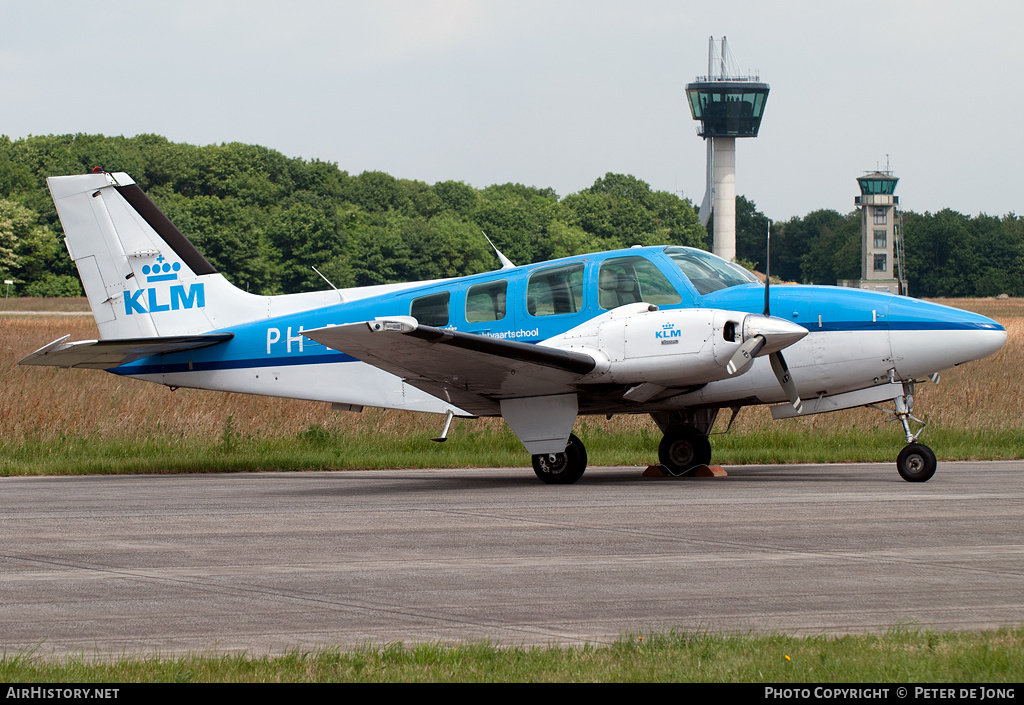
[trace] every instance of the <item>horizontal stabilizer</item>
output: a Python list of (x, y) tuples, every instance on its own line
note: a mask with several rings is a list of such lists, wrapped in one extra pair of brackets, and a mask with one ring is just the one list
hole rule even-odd
[(575, 382), (595, 368), (596, 362), (592, 357), (583, 353), (419, 325), (409, 317), (393, 320), (382, 320), (326, 327), (302, 332), (305, 336), (400, 377), (410, 384), (474, 414), (496, 413), (500, 399), (573, 393)]
[(37, 350), (20, 361), (21, 365), (55, 366), (65, 368), (111, 369), (152, 355), (183, 351), (206, 347), (224, 342), (234, 337), (233, 333), (191, 335), (122, 339), (92, 340), (65, 342), (69, 336), (65, 336)]

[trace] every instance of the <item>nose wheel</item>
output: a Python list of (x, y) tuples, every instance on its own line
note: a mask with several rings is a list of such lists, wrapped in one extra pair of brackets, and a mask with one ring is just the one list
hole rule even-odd
[(937, 462), (933, 451), (927, 446), (915, 442), (907, 445), (900, 453), (897, 459), (897, 468), (901, 477), (908, 482), (924, 482), (930, 479), (936, 470)]

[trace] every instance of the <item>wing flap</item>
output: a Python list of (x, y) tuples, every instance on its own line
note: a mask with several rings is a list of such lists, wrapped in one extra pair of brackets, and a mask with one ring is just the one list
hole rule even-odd
[(306, 337), (343, 352), (404, 379), (407, 383), (475, 414), (498, 414), (501, 399), (572, 393), (576, 391), (575, 382), (596, 367), (593, 357), (582, 353), (418, 325), (412, 318), (398, 320), (383, 320), (327, 327), (303, 332)]
[(122, 339), (89, 340), (65, 342), (69, 336), (65, 336), (43, 347), (22, 359), (18, 364), (25, 365), (55, 366), (65, 368), (109, 369), (154, 355), (195, 349), (223, 343), (234, 337), (233, 333), (211, 334)]

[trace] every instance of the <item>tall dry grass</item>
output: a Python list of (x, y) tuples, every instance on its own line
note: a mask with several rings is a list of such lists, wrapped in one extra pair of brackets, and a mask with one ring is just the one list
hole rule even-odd
[(21, 297), (9, 298), (0, 298), (0, 311), (25, 312), (61, 312), (90, 313), (90, 308), (86, 297)]
[[(368, 434), (401, 436), (437, 433), (441, 421), (434, 415), (368, 409), (362, 414), (338, 413), (321, 403), (185, 389), (174, 391), (162, 386), (122, 378), (99, 371), (17, 366), (18, 359), (67, 333), (75, 340), (96, 338), (99, 334), (91, 317), (0, 316), (0, 443), (19, 443), (28, 438), (51, 440), (64, 436), (80, 438), (140, 440), (156, 438), (210, 441), (222, 436), (230, 421), (231, 432), (257, 438), (291, 437), (316, 425), (348, 435)], [(969, 430), (1014, 430), (1024, 428), (1024, 395), (1019, 384), (1024, 368), (1024, 305), (1018, 300), (1003, 301), (983, 300), (953, 302), (961, 307), (988, 311), (1008, 329), (1009, 341), (996, 355), (943, 373), (940, 385), (925, 384), (918, 387), (915, 413), (936, 426)], [(854, 426), (868, 430), (883, 426), (887, 417), (875, 410), (857, 409), (774, 423), (765, 407), (743, 409), (732, 430), (741, 433), (766, 429), (773, 424), (827, 431)], [(647, 415), (586, 418), (588, 433), (655, 430), (654, 424)], [(499, 418), (460, 422), (458, 430), (489, 430), (503, 424)], [(724, 430), (729, 413), (723, 413), (716, 430)]]

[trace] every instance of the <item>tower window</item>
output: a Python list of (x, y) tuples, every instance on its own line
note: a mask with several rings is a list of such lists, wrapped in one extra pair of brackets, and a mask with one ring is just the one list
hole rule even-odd
[(887, 231), (883, 230), (874, 230), (874, 248), (887, 248)]
[(874, 272), (887, 272), (887, 255), (883, 254), (875, 254), (874, 257)]
[(886, 224), (887, 220), (887, 208), (883, 207), (874, 207), (873, 212), (874, 220), (874, 224)]

